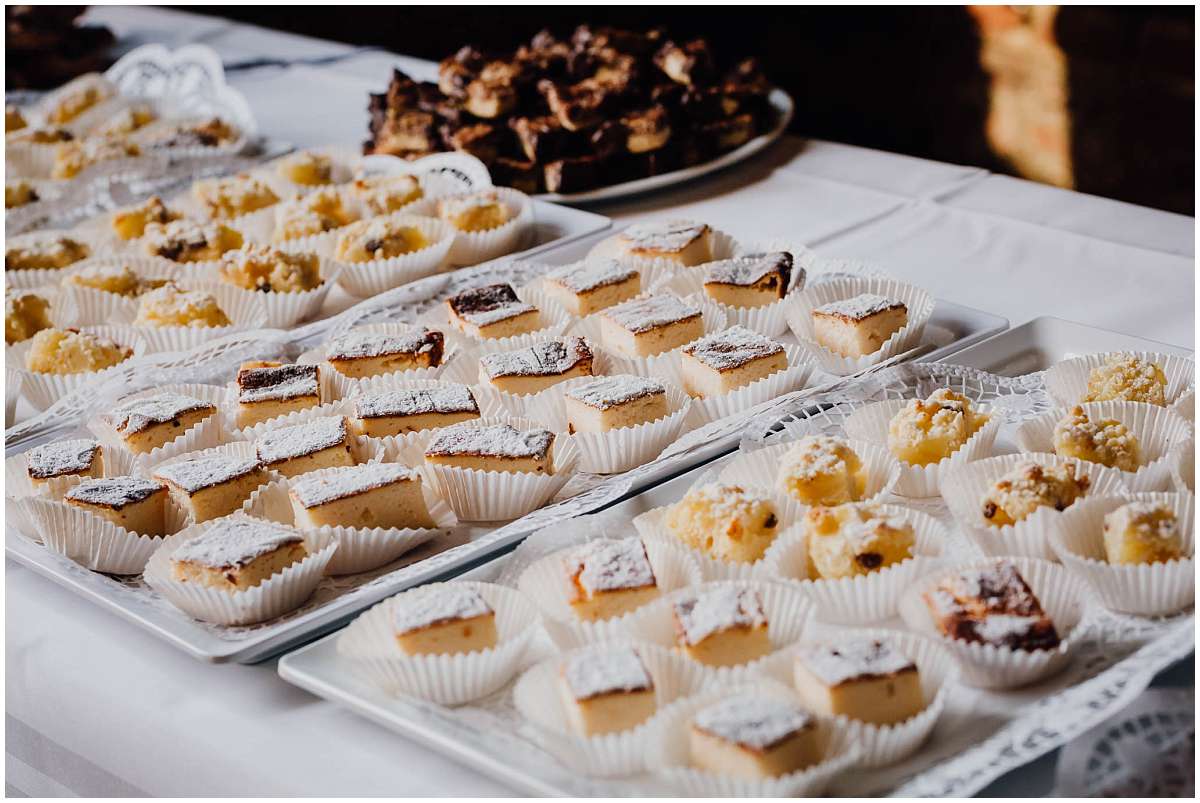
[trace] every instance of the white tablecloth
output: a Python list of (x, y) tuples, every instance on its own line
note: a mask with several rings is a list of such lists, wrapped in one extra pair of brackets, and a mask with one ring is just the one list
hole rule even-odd
[[(271, 664), (251, 667), (203, 665), (11, 562), (7, 564), (6, 717), (8, 790), (12, 793), (111, 795), (504, 795), (510, 789), (279, 681)], [(1015, 324), (1046, 313), (1169, 343), (1190, 345), (1194, 338), (1194, 220), (991, 174), (984, 171), (835, 144), (789, 138), (749, 163), (675, 190), (602, 206), (596, 210), (620, 220), (650, 216), (692, 216), (748, 239), (786, 237), (835, 255), (868, 259), (946, 299), (1002, 314)], [(124, 45), (204, 43), (216, 49), (228, 66), (266, 59), (311, 60), (309, 64), (232, 71), (229, 81), (247, 95), (266, 134), (304, 146), (361, 141), (366, 130), (366, 92), (382, 90), (393, 65), (410, 70), (429, 69), (414, 60), (173, 11), (144, 8), (95, 8), (88, 15), (114, 28)], [(1020, 794), (1049, 790), (1052, 766), (1040, 761), (1002, 790)]]

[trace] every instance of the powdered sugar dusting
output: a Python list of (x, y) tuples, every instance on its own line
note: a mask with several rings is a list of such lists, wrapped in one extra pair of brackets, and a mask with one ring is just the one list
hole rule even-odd
[(441, 429), (426, 449), (425, 455), (477, 455), (516, 458), (541, 458), (548, 452), (554, 440), (554, 434), (548, 430), (540, 429), (520, 431), (507, 424), (495, 424), (484, 426), (460, 424)]
[(297, 364), (291, 365), (273, 366), (239, 370), (237, 377), (237, 383), (239, 387), (239, 403), (253, 403), (270, 400), (294, 399), (306, 396), (319, 396), (319, 369), (317, 365)]
[(566, 373), (582, 362), (592, 360), (593, 354), (585, 339), (578, 337), (569, 337), (562, 340), (554, 340), (538, 343), (526, 348), (515, 351), (486, 354), (480, 358), (480, 366), (490, 378), (510, 376), (551, 376)]
[(671, 253), (677, 253), (708, 232), (708, 226), (702, 223), (687, 221), (669, 221), (637, 223), (629, 226), (619, 235), (621, 240), (628, 243), (632, 250)]
[(537, 312), (537, 307), (520, 300), (511, 286), (506, 284), (498, 284), (470, 289), (448, 299), (447, 303), (454, 314), (466, 321), (478, 326), (484, 326), (531, 312)]
[(568, 658), (563, 667), (563, 675), (574, 699), (581, 701), (608, 694), (620, 692), (638, 692), (654, 689), (653, 681), (634, 648), (627, 646), (615, 647), (603, 645), (598, 645), (577, 650)]
[(420, 475), (416, 470), (396, 463), (370, 463), (353, 466), (333, 468), (319, 473), (310, 473), (292, 481), (289, 493), (307, 509), (339, 499), (345, 498), (398, 482), (418, 480)]
[(413, 354), (432, 351), (443, 341), (442, 333), (422, 326), (403, 333), (390, 334), (363, 332), (352, 332), (335, 339), (326, 347), (327, 359), (344, 360), (370, 358), (394, 354)]
[(619, 375), (599, 378), (568, 391), (566, 395), (584, 404), (597, 409), (604, 410), (654, 395), (665, 393), (665, 385), (660, 381), (645, 377), (633, 375)]
[(696, 645), (715, 633), (736, 628), (751, 628), (766, 627), (768, 623), (759, 595), (751, 589), (728, 586), (722, 586), (682, 598), (673, 604), (673, 610), (677, 629), (687, 645)]
[(356, 415), (360, 418), (375, 418), (391, 416), (411, 416), (436, 413), (445, 414), (466, 412), (479, 413), (478, 405), (471, 391), (467, 386), (455, 384), (442, 387), (426, 389), (403, 389), (358, 397), (355, 402)]
[(609, 308), (600, 313), (628, 331), (637, 334), (700, 316), (702, 311), (671, 294), (663, 294), (634, 299)]
[(735, 325), (722, 331), (706, 336), (684, 348), (684, 353), (693, 357), (714, 370), (721, 371), (734, 370), (756, 360), (774, 356), (785, 351), (781, 345), (760, 334), (739, 325)]
[(798, 660), (816, 677), (827, 686), (833, 687), (851, 680), (888, 676), (916, 669), (915, 664), (896, 648), (887, 642), (876, 640), (846, 640), (834, 645), (816, 645), (803, 648), (798, 652)]
[(787, 252), (773, 252), (739, 256), (706, 264), (705, 283), (728, 284), (743, 287), (752, 286), (771, 274), (776, 273), (780, 275), (785, 290), (788, 286), (793, 265), (793, 256)]
[(256, 442), (256, 450), (260, 461), (268, 465), (310, 454), (345, 443), (348, 437), (348, 433), (345, 418), (339, 416), (314, 419), (301, 424), (273, 429), (263, 434)]
[(601, 539), (590, 542), (574, 551), (566, 560), (568, 572), (589, 595), (599, 592), (649, 587), (655, 586), (656, 579), (641, 538), (633, 536), (621, 539)]
[(859, 321), (871, 316), (891, 309), (898, 308), (906, 309), (905, 305), (900, 301), (875, 294), (865, 293), (852, 298), (833, 302), (820, 306), (814, 310), (814, 314), (820, 314), (845, 318), (852, 320)]
[(398, 635), (446, 622), (470, 619), (494, 613), (492, 609), (476, 589), (457, 583), (449, 583), (417, 593), (409, 592), (395, 597), (393, 612), (393, 625)]
[(30, 450), (25, 454), (28, 476), (38, 479), (44, 479), (89, 471), (100, 448), (99, 441), (87, 439), (72, 439), (43, 445)]
[(172, 393), (161, 393), (156, 395), (128, 400), (115, 407), (105, 418), (117, 431), (126, 435), (140, 432), (154, 425), (171, 421), (182, 414), (199, 410), (215, 411), (215, 407), (209, 403), (189, 396)]
[(155, 472), (155, 477), (168, 482), (189, 494), (247, 475), (259, 469), (260, 464), (257, 458), (241, 458), (225, 456), (213, 456), (184, 460), (159, 467)]
[(596, 261), (575, 263), (545, 274), (548, 280), (561, 285), (574, 293), (586, 293), (602, 287), (619, 284), (639, 275), (639, 271), (614, 259), (601, 259)]
[(220, 519), (206, 531), (183, 542), (171, 555), (173, 561), (192, 563), (215, 569), (245, 566), (257, 558), (285, 546), (303, 542), (302, 536), (294, 530), (272, 522), (246, 518)]
[(145, 500), (155, 493), (166, 489), (166, 485), (139, 477), (123, 476), (90, 479), (85, 480), (68, 491), (65, 497), (69, 500), (117, 509)]
[(814, 725), (814, 718), (793, 702), (779, 698), (739, 695), (716, 703), (703, 709), (695, 715), (694, 722), (695, 727), (724, 741), (758, 751), (765, 751), (798, 732)]

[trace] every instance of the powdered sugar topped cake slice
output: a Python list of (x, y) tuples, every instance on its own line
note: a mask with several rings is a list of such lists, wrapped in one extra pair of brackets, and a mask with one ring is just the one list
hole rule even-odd
[(824, 315), (837, 317), (853, 321), (860, 321), (877, 314), (889, 310), (906, 308), (903, 302), (877, 294), (865, 293), (852, 298), (831, 302), (816, 308), (813, 312), (816, 315)]
[(271, 400), (284, 400), (310, 396), (319, 396), (319, 366), (312, 364), (295, 364), (291, 365), (268, 366), (242, 369), (237, 373), (238, 397), (239, 402), (247, 404)]
[(600, 592), (650, 587), (656, 586), (656, 579), (644, 545), (639, 537), (634, 536), (621, 539), (600, 539), (590, 542), (574, 551), (566, 560), (568, 572), (580, 588), (590, 595)]
[(124, 476), (91, 479), (83, 481), (67, 492), (65, 499), (117, 509), (145, 500), (155, 493), (165, 490), (165, 486), (158, 482), (138, 477)]
[(168, 482), (189, 494), (250, 474), (260, 469), (260, 464), (257, 458), (244, 458), (219, 455), (182, 460), (158, 467), (155, 471), (155, 477)]
[(559, 284), (575, 293), (586, 293), (604, 287), (620, 283), (639, 275), (638, 270), (614, 259), (602, 259), (571, 264), (552, 271), (546, 274), (546, 279)]
[(653, 680), (635, 649), (629, 646), (597, 645), (574, 652), (563, 665), (562, 672), (568, 688), (575, 699), (581, 701), (616, 692), (634, 692), (654, 689)]
[(848, 681), (872, 677), (885, 677), (916, 670), (915, 664), (902, 653), (886, 641), (858, 639), (841, 641), (836, 644), (813, 645), (801, 648), (797, 657), (810, 672), (827, 686), (836, 686)]
[(348, 360), (372, 358), (395, 354), (438, 353), (438, 358), (433, 361), (435, 365), (439, 363), (444, 341), (442, 333), (425, 327), (418, 327), (402, 333), (352, 332), (339, 337), (330, 342), (326, 348), (327, 358), (333, 360)]
[(708, 234), (709, 228), (706, 224), (680, 220), (674, 221), (637, 223), (629, 226), (619, 236), (620, 240), (626, 243), (631, 250), (638, 252), (654, 252), (673, 253), (682, 251), (697, 240)]
[(521, 301), (511, 286), (507, 284), (497, 284), (464, 291), (446, 300), (451, 311), (461, 319), (477, 326), (484, 326), (538, 310), (534, 305)]
[(508, 424), (495, 424), (484, 426), (462, 424), (441, 429), (426, 448), (426, 455), (477, 455), (508, 458), (540, 458), (548, 453), (554, 440), (554, 433), (540, 428), (521, 431)]
[(99, 442), (91, 439), (71, 439), (38, 446), (28, 451), (25, 456), (28, 475), (32, 478), (41, 480), (86, 472), (90, 471), (101, 448)]
[(1024, 650), (1053, 649), (1059, 645), (1058, 633), (1036, 596), (1014, 564), (1008, 561), (999, 561), (986, 568), (968, 569), (942, 579), (936, 587), (925, 593), (926, 603), (937, 624), (944, 634), (952, 638)]
[(756, 360), (767, 358), (785, 352), (781, 345), (758, 333), (741, 326), (735, 325), (727, 329), (707, 336), (685, 347), (683, 351), (716, 371), (730, 371), (741, 367)]
[(155, 425), (171, 421), (185, 413), (202, 410), (215, 411), (215, 407), (210, 403), (188, 396), (169, 392), (128, 400), (121, 403), (103, 418), (121, 434), (137, 433)]
[(702, 314), (700, 309), (671, 294), (660, 294), (631, 300), (605, 310), (601, 314), (629, 332), (641, 333), (689, 319), (699, 318)]
[(214, 569), (221, 569), (245, 566), (255, 559), (288, 545), (302, 543), (304, 539), (295, 530), (267, 521), (245, 518), (231, 518), (218, 521), (203, 533), (186, 540), (171, 553), (172, 561), (191, 563)]
[(416, 470), (397, 463), (371, 463), (345, 467), (340, 467), (319, 473), (311, 473), (292, 480), (289, 493), (306, 509), (360, 494), (398, 482), (405, 482), (419, 479), (420, 475)]
[(310, 454), (345, 443), (349, 437), (345, 418), (339, 416), (319, 418), (300, 424), (269, 430), (256, 440), (256, 450), (260, 461), (268, 465)]
[(580, 337), (568, 337), (561, 340), (545, 341), (517, 351), (486, 354), (480, 358), (480, 368), (491, 378), (507, 376), (547, 376), (563, 374), (583, 362), (591, 363), (593, 354), (586, 340)]
[(723, 586), (687, 596), (675, 602), (672, 607), (676, 625), (686, 645), (696, 645), (715, 633), (729, 629), (765, 627), (768, 622), (758, 594), (752, 589)]
[(375, 418), (393, 416), (412, 416), (436, 413), (444, 414), (468, 412), (479, 413), (478, 405), (471, 391), (467, 386), (454, 384), (430, 389), (402, 389), (357, 397), (355, 401), (356, 416), (360, 418)]
[(778, 698), (747, 695), (737, 695), (723, 700), (700, 710), (693, 719), (694, 727), (724, 741), (756, 751), (766, 751), (798, 732), (815, 725), (815, 718), (791, 701)]
[[(740, 287), (753, 286), (768, 276), (777, 275), (782, 279), (784, 291), (790, 286), (794, 260), (789, 252), (772, 252), (737, 256), (733, 258), (709, 263), (705, 267), (705, 283), (729, 284)], [(797, 284), (803, 284), (802, 280)]]
[(569, 390), (566, 395), (584, 404), (601, 410), (605, 410), (653, 395), (665, 393), (665, 386), (661, 381), (635, 375), (614, 376), (602, 377)]
[(393, 606), (392, 621), (396, 632), (402, 634), (447, 622), (471, 619), (491, 614), (493, 610), (479, 592), (472, 587), (456, 583), (448, 583), (428, 591), (416, 594), (402, 594), (396, 597)]

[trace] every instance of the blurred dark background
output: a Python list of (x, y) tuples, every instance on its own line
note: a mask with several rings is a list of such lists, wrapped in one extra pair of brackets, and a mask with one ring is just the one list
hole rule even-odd
[[(468, 42), (486, 51), (509, 51), (544, 27), (565, 35), (579, 23), (640, 28), (663, 26), (675, 37), (705, 36), (719, 54), (758, 56), (772, 80), (792, 94), (798, 107), (791, 129), (797, 134), (980, 167), (1162, 209), (1194, 215), (1194, 9), (1187, 7), (1084, 7), (1022, 6), (907, 8), (726, 8), (546, 7), (515, 9), (511, 7), (190, 7), (186, 9), (318, 37), (439, 60)], [(383, 91), (389, 76), (380, 74), (378, 91)], [(13, 63), (10, 17), (9, 71)]]

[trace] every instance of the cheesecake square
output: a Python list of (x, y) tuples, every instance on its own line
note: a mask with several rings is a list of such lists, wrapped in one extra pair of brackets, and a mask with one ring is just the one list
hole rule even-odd
[(786, 352), (782, 346), (769, 338), (741, 326), (734, 326), (704, 337), (684, 347), (682, 353), (682, 377), (685, 390), (694, 397), (707, 398), (726, 394), (788, 368)]
[(195, 584), (231, 593), (239, 592), (260, 585), (274, 575), (306, 558), (310, 554), (303, 538), (296, 530), (275, 523), (246, 517), (232, 517), (215, 524), (204, 532), (186, 540), (171, 553), (172, 575), (177, 582)]
[(683, 597), (671, 606), (678, 650), (691, 659), (709, 666), (732, 666), (751, 662), (770, 653), (773, 649), (768, 630), (768, 621), (758, 594), (751, 589), (724, 586)]
[(103, 448), (98, 441), (89, 439), (72, 439), (43, 445), (25, 452), (26, 472), (32, 487), (37, 488), (56, 478), (72, 476), (99, 478), (103, 473)]
[(619, 375), (599, 378), (565, 392), (564, 400), (569, 432), (605, 432), (655, 421), (667, 416), (670, 412), (664, 384), (658, 380), (634, 375)]
[(268, 475), (256, 458), (244, 458), (221, 455), (215, 455), (171, 462), (156, 469), (153, 478), (166, 483), (171, 493), (197, 523), (228, 515), (240, 509), (251, 493), (268, 480)]
[(697, 266), (712, 260), (711, 241), (711, 229), (705, 224), (686, 221), (667, 221), (634, 224), (625, 229), (617, 238), (617, 249), (624, 255), (646, 259), (661, 259), (683, 267)]
[(866, 639), (840, 641), (835, 645), (813, 645), (800, 648), (794, 666), (795, 687), (806, 708), (817, 714), (831, 717), (840, 716), (877, 725), (889, 725), (905, 721), (923, 710), (925, 704), (917, 666), (904, 654), (886, 641)]
[(622, 616), (659, 597), (660, 590), (643, 542), (638, 536), (619, 539), (597, 539), (573, 551), (563, 562), (567, 584), (568, 601), (574, 614), (583, 621), (598, 621)]
[(363, 378), (396, 372), (441, 366), (445, 355), (445, 339), (442, 332), (424, 327), (416, 327), (408, 331), (396, 334), (364, 332), (352, 332), (334, 339), (326, 348), (326, 361), (342, 375), (352, 378)]
[(101, 418), (116, 431), (125, 447), (135, 453), (144, 454), (173, 441), (193, 427), (216, 413), (216, 407), (211, 403), (185, 395), (173, 393), (162, 393), (124, 401)]
[(813, 310), (811, 314), (815, 338), (820, 345), (842, 356), (855, 358), (872, 354), (879, 350), (890, 337), (908, 323), (908, 311), (905, 303), (876, 294), (864, 293), (849, 299), (828, 303)]
[(654, 356), (677, 348), (700, 338), (705, 333), (701, 310), (672, 295), (652, 295), (624, 302), (599, 313), (602, 344), (607, 348), (624, 356), (636, 358)]
[(515, 351), (486, 354), (480, 357), (480, 371), (491, 386), (500, 391), (518, 395), (526, 395), (539, 392), (567, 379), (592, 375), (594, 355), (587, 341), (580, 337), (567, 337), (562, 339), (546, 341)]
[(708, 297), (719, 303), (738, 308), (754, 308), (769, 305), (784, 298), (789, 290), (793, 269), (793, 256), (786, 251), (746, 255), (710, 263), (705, 268), (704, 290)]
[(499, 642), (494, 611), (478, 591), (471, 587), (455, 583), (447, 583), (426, 591), (402, 594), (395, 598), (392, 619), (398, 645), (406, 655), (430, 655), (463, 654), (491, 649)]
[(66, 503), (97, 515), (128, 531), (141, 535), (158, 536), (166, 534), (165, 507), (168, 494), (167, 488), (163, 483), (138, 477), (124, 476), (87, 479), (70, 489), (64, 496)]
[(401, 389), (363, 395), (354, 399), (354, 428), (360, 434), (372, 437), (384, 437), (438, 428), (480, 418), (479, 406), (470, 388), (459, 384), (450, 384), (440, 387), (424, 389)]
[(266, 467), (278, 472), (286, 477), (292, 477), (319, 469), (354, 465), (356, 461), (351, 445), (349, 429), (345, 417), (338, 416), (314, 419), (301, 424), (273, 429), (266, 432), (255, 441), (256, 451), (260, 462)]
[(493, 339), (516, 336), (536, 331), (544, 326), (540, 311), (533, 305), (522, 301), (509, 284), (495, 284), (464, 291), (446, 300), (449, 320), (454, 327), (471, 336), (484, 339)]
[(331, 527), (425, 529), (435, 526), (424, 500), (421, 475), (415, 470), (395, 463), (367, 463), (303, 476), (292, 482), (289, 491), (295, 525), (302, 528)]
[(554, 433), (540, 428), (521, 431), (507, 424), (480, 425), (460, 424), (441, 429), (425, 449), (425, 461), (434, 465), (483, 471), (554, 474), (552, 447), (555, 439)]
[(718, 774), (751, 779), (778, 777), (802, 770), (820, 762), (821, 754), (816, 719), (797, 704), (783, 699), (746, 695), (737, 695), (709, 705), (695, 714), (689, 730), (689, 745), (692, 764), (699, 769)]
[(560, 690), (568, 720), (576, 734), (587, 737), (630, 730), (652, 717), (657, 709), (654, 681), (634, 647), (624, 646), (595, 645), (573, 652), (560, 668)]
[(288, 414), (320, 405), (319, 366), (306, 364), (286, 365), (278, 362), (264, 361), (255, 361), (242, 364), (237, 373), (236, 382), (238, 397), (237, 423), (241, 429)]
[(635, 297), (642, 292), (640, 271), (612, 258), (576, 263), (552, 271), (543, 278), (543, 290), (575, 316), (584, 317)]
[(1007, 561), (999, 561), (985, 569), (970, 569), (945, 577), (923, 596), (936, 625), (946, 637), (1027, 651), (1058, 648), (1060, 641), (1056, 628), (1041, 606), (1040, 602), (1014, 564)]

